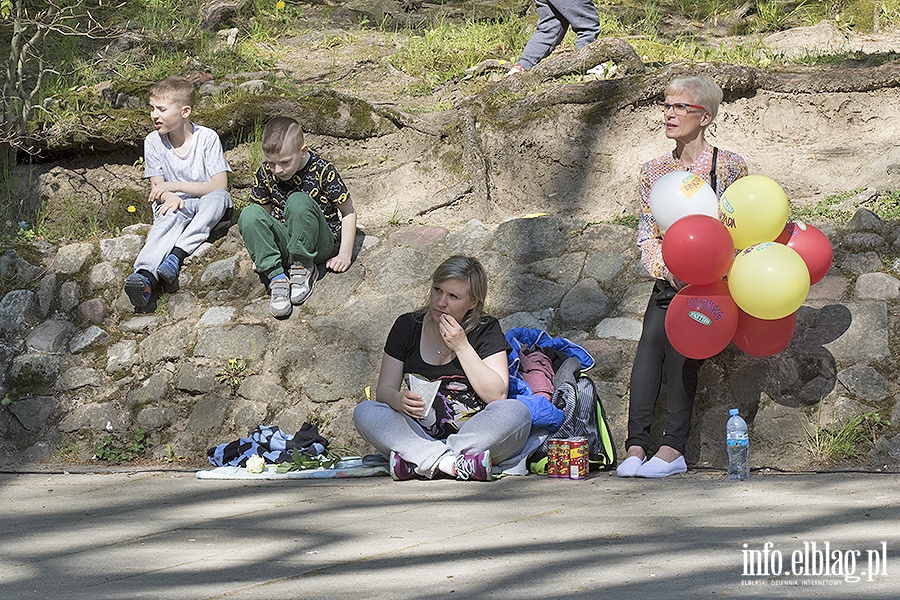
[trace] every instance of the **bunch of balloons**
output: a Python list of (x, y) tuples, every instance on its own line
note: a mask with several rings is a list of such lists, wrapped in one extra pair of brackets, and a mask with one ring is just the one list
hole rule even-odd
[(788, 199), (780, 185), (768, 177), (752, 175), (739, 179), (727, 188), (719, 200), (707, 182), (692, 173), (677, 171), (661, 177), (650, 190), (650, 208), (664, 236), (662, 247), (663, 260), (674, 277), (688, 284), (671, 300), (666, 317), (666, 330), (669, 341), (684, 356), (698, 359), (710, 357), (720, 352), (731, 342), (749, 355), (770, 356), (786, 348), (793, 336), (796, 325), (796, 312), (806, 299), (810, 286), (823, 278), (831, 267), (833, 252), (830, 240), (819, 230), (800, 221), (788, 222)]

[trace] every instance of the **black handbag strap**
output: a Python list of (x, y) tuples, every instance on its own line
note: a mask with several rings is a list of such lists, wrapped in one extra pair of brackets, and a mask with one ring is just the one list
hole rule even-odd
[(713, 146), (712, 160), (711, 165), (710, 176), (710, 180), (711, 186), (714, 192), (718, 197), (717, 186), (717, 182), (716, 171), (718, 148)]

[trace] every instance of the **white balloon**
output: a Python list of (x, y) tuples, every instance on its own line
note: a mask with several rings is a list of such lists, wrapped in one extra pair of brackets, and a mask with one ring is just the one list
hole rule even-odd
[(662, 176), (656, 181), (651, 189), (649, 201), (651, 211), (660, 229), (664, 231), (681, 217), (693, 214), (701, 214), (718, 218), (718, 198), (710, 185), (700, 177), (687, 171), (675, 171)]

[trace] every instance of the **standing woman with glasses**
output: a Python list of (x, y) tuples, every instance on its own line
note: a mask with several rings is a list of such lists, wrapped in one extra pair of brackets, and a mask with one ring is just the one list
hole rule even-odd
[[(687, 471), (684, 455), (689, 429), (700, 361), (687, 358), (678, 353), (668, 341), (665, 330), (666, 307), (673, 296), (686, 285), (668, 271), (662, 257), (662, 233), (650, 209), (650, 190), (660, 177), (674, 171), (687, 171), (701, 177), (711, 185), (719, 198), (731, 183), (748, 173), (745, 161), (735, 153), (713, 147), (705, 138), (706, 129), (715, 118), (723, 96), (721, 88), (710, 78), (703, 76), (691, 76), (672, 79), (665, 91), (665, 100), (657, 103), (662, 107), (666, 137), (675, 142), (674, 150), (644, 164), (641, 169), (639, 189), (641, 210), (638, 229), (638, 242), (643, 266), (656, 280), (645, 312), (642, 332), (631, 372), (628, 430), (626, 457), (617, 468), (618, 476), (659, 478)], [(648, 460), (651, 426), (664, 368), (667, 381), (667, 414), (665, 428), (655, 455)]]

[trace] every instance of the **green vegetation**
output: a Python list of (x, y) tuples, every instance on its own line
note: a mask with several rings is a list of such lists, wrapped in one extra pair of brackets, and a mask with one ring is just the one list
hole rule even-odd
[(225, 366), (216, 371), (216, 380), (231, 387), (233, 394), (236, 393), (241, 384), (248, 374), (246, 363), (241, 359), (232, 358), (228, 360)]
[[(798, 219), (812, 223), (825, 220), (840, 223), (846, 223), (855, 213), (860, 206), (854, 203), (846, 202), (864, 190), (860, 188), (829, 196), (812, 205), (791, 205), (791, 211), (790, 218), (794, 220)], [(881, 220), (891, 222), (900, 221), (900, 189), (880, 194), (864, 206), (877, 215)]]
[(873, 447), (878, 435), (884, 430), (890, 426), (890, 421), (876, 411), (872, 411), (859, 415), (840, 426), (833, 428), (823, 428), (815, 425), (811, 428), (804, 426), (807, 438), (807, 448), (817, 461), (837, 461), (862, 456)]
[(132, 461), (143, 456), (150, 445), (149, 435), (140, 428), (136, 428), (133, 434), (129, 436), (118, 432), (114, 432), (104, 437), (100, 442), (95, 453), (96, 459), (116, 464)]

